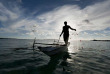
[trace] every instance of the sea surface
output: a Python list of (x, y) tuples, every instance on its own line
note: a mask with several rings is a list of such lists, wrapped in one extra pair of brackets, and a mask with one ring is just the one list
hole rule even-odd
[[(50, 57), (45, 54), (38, 49), (37, 46), (46, 46), (44, 45), (37, 45), (35, 46), (35, 50), (33, 50), (33, 40), (25, 39), (0, 39), (0, 74), (110, 74), (110, 42), (108, 41), (70, 41), (70, 46), (68, 47), (68, 51), (64, 53), (57, 55), (53, 57)], [(48, 43), (52, 43), (55, 41), (51, 39), (50, 40), (48, 39), (49, 40), (43, 39), (45, 40), (36, 40), (36, 42)]]

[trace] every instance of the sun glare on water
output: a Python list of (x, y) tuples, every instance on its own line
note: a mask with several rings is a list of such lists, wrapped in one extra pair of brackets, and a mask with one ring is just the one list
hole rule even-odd
[(78, 51), (79, 47), (78, 41), (72, 41), (71, 40), (70, 45), (68, 48), (68, 52), (71, 53), (77, 53), (79, 50)]

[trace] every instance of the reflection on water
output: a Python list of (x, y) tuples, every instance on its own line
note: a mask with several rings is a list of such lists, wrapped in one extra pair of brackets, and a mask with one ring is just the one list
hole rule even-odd
[(47, 65), (45, 65), (39, 68), (40, 70), (40, 74), (52, 74), (56, 69), (60, 64), (62, 66), (61, 70), (64, 71), (65, 71), (65, 68), (64, 68), (66, 65), (65, 66), (67, 58), (69, 57), (69, 53), (67, 52), (62, 52), (58, 54), (50, 57), (50, 60)]
[[(76, 41), (71, 42), (71, 44), (68, 49), (68, 52), (64, 52), (51, 57), (48, 56), (42, 52), (38, 51), (34, 51), (33, 53), (32, 46), (33, 40), (7, 40), (3, 39), (5, 40), (0, 40), (0, 74), (110, 74), (110, 65), (109, 67), (110, 61), (110, 42), (90, 41), (81, 41), (74, 42)], [(50, 43), (54, 41), (55, 40), (41, 40), (41, 42), (46, 42), (48, 41)], [(40, 42), (40, 40), (37, 41)], [(37, 48), (36, 50), (38, 50)]]

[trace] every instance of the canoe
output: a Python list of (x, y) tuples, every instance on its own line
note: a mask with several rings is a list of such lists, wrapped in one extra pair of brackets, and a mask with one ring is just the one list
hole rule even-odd
[(56, 55), (60, 53), (60, 52), (64, 52), (68, 51), (68, 47), (70, 44), (70, 43), (69, 41), (67, 45), (60, 45), (52, 46), (44, 47), (38, 46), (38, 49), (47, 55), (50, 56)]

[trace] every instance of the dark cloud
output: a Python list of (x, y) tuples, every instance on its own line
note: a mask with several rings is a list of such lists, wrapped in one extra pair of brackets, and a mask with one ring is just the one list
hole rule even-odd
[(90, 21), (88, 19), (86, 19), (84, 20), (82, 21), (88, 24), (90, 24)]

